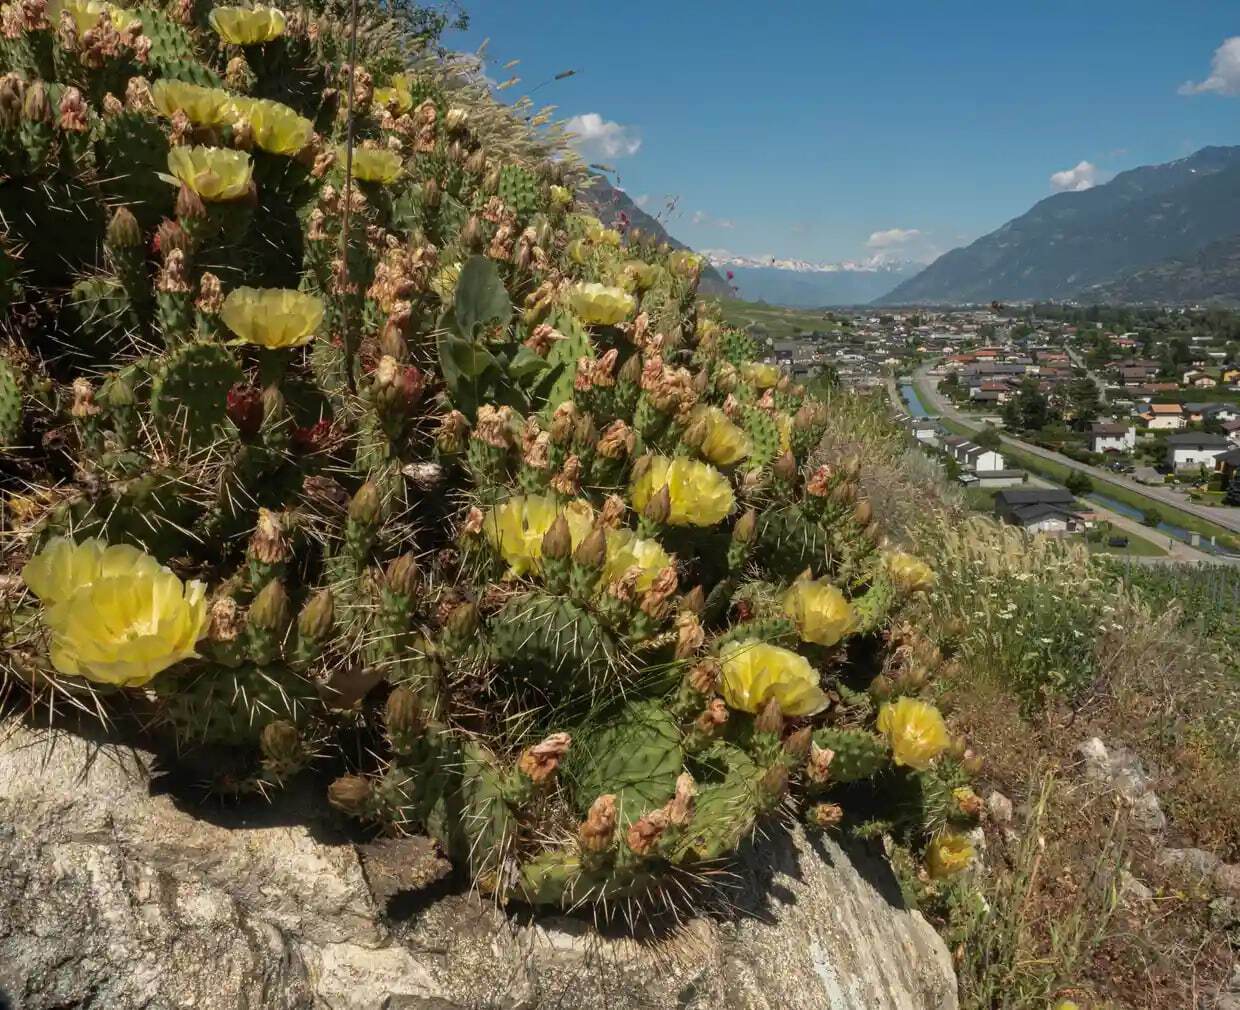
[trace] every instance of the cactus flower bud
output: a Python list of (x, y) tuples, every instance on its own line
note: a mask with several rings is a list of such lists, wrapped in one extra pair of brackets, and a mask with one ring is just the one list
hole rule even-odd
[(817, 785), (823, 785), (828, 781), (830, 766), (836, 754), (832, 749), (821, 747), (811, 741), (806, 768), (806, 775), (809, 781)]
[(380, 516), (381, 504), (380, 492), (376, 484), (371, 481), (366, 481), (353, 496), (348, 507), (348, 518), (357, 524), (369, 526), (376, 524)]
[(844, 811), (840, 805), (832, 803), (821, 803), (813, 806), (807, 813), (807, 819), (812, 826), (825, 830), (837, 826), (843, 819)]
[(463, 166), (466, 171), (473, 175), (480, 175), (484, 173), (486, 169), (486, 157), (485, 153), (482, 149), (478, 149), (470, 154), (466, 159)]
[(961, 767), (969, 776), (975, 776), (979, 774), (984, 766), (984, 762), (980, 755), (979, 755), (971, 749), (966, 749), (965, 753), (961, 761)]
[(642, 362), (640, 354), (632, 354), (626, 360), (617, 373), (618, 381), (635, 385), (639, 384), (641, 379)]
[(448, 614), (445, 624), (446, 629), (453, 635), (459, 639), (466, 639), (474, 634), (480, 623), (478, 607), (473, 603), (467, 602), (458, 605)]
[(587, 568), (602, 568), (606, 557), (606, 537), (603, 529), (596, 526), (582, 541), (573, 555), (574, 560), (577, 564)]
[(439, 182), (434, 178), (430, 178), (422, 183), (421, 190), (422, 203), (427, 207), (431, 209), (437, 208), (440, 204), (442, 197), (442, 188)]
[(538, 744), (526, 749), (518, 760), (517, 769), (537, 785), (547, 782), (555, 772), (561, 759), (571, 746), (572, 739), (569, 734), (561, 732), (553, 734)]
[(298, 618), (298, 633), (301, 638), (314, 642), (322, 642), (328, 637), (334, 624), (334, 599), (330, 589), (324, 588), (312, 596), (303, 608)]
[(810, 755), (812, 744), (812, 727), (804, 726), (796, 731), (786, 738), (783, 745), (785, 752), (795, 759), (802, 760)]
[(658, 492), (651, 496), (642, 514), (647, 519), (653, 523), (661, 525), (666, 523), (671, 513), (671, 501), (669, 485), (665, 484)]
[(179, 221), (197, 221), (206, 217), (206, 208), (202, 197), (188, 186), (182, 185), (178, 192), (175, 205), (175, 212)]
[(680, 604), (681, 610), (700, 616), (704, 613), (705, 606), (705, 595), (702, 585), (696, 585), (681, 597)]
[(791, 451), (784, 451), (773, 464), (772, 469), (775, 476), (784, 481), (791, 481), (796, 477), (797, 471), (797, 467), (796, 460)]
[(287, 766), (299, 763), (305, 754), (298, 728), (287, 720), (276, 720), (264, 727), (260, 735), (260, 750), (265, 759), (277, 765)]
[(444, 124), (447, 130), (451, 132), (456, 132), (462, 130), (466, 125), (469, 119), (469, 114), (466, 109), (458, 107), (452, 107), (447, 110), (444, 119)]
[(226, 395), (226, 414), (244, 437), (251, 437), (257, 434), (261, 427), (264, 414), (262, 393), (257, 389), (238, 382), (232, 386)]
[(114, 213), (107, 227), (105, 235), (105, 244), (111, 249), (131, 248), (142, 245), (142, 236), (139, 224), (133, 213), (126, 207), (119, 207)]
[(395, 594), (406, 597), (414, 597), (417, 593), (419, 585), (419, 566), (415, 555), (411, 552), (407, 552), (388, 564), (385, 574), (385, 579), (388, 590)]
[(756, 536), (757, 522), (757, 513), (751, 506), (737, 521), (732, 532), (732, 540), (742, 544), (749, 544), (753, 542)]
[(542, 555), (544, 559), (557, 560), (568, 558), (572, 551), (571, 535), (569, 526), (565, 517), (562, 513), (557, 515), (542, 539)]
[(782, 733), (784, 721), (781, 708), (777, 699), (772, 696), (755, 718), (754, 727), (757, 732), (770, 734), (778, 736)]
[(393, 734), (409, 735), (418, 732), (424, 724), (420, 701), (415, 692), (404, 686), (399, 686), (392, 691), (387, 700), (384, 711), (384, 720), (389, 732)]
[(460, 241), (463, 248), (471, 252), (477, 252), (481, 250), (485, 240), (482, 222), (477, 216), (471, 216), (462, 228), (460, 235)]
[(698, 416), (686, 427), (681, 437), (681, 441), (690, 448), (696, 450), (702, 446), (709, 433), (707, 421), (705, 416)]
[(253, 600), (248, 615), (249, 625), (265, 631), (282, 632), (290, 620), (290, 602), (283, 582), (279, 579), (271, 579)]
[(45, 84), (42, 80), (36, 80), (26, 88), (23, 104), (23, 115), (26, 120), (33, 123), (51, 124), (53, 120), (53, 111), (48, 96)]
[(688, 677), (689, 683), (693, 690), (702, 695), (712, 695), (717, 688), (721, 671), (718, 660), (708, 659), (696, 664), (689, 670)]
[(605, 794), (600, 796), (592, 803), (586, 818), (578, 828), (578, 837), (581, 848), (586, 852), (599, 853), (608, 849), (613, 843), (618, 820), (615, 794)]
[(780, 762), (769, 767), (759, 782), (759, 792), (773, 802), (780, 801), (787, 791), (789, 778), (788, 769), (784, 763)]
[(335, 780), (328, 788), (328, 799), (330, 804), (345, 813), (355, 816), (363, 814), (369, 806), (373, 792), (371, 784), (367, 779), (354, 775), (345, 775)]
[(853, 517), (856, 522), (863, 527), (869, 524), (873, 516), (873, 509), (869, 499), (863, 499), (855, 505), (853, 512)]

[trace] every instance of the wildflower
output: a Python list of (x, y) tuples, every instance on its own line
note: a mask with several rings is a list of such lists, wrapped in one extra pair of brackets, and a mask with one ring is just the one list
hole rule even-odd
[(880, 709), (877, 721), (877, 729), (888, 737), (896, 763), (918, 770), (925, 770), (951, 743), (946, 726), (938, 709), (932, 705), (909, 697), (902, 697), (894, 702), (885, 703)]
[(785, 594), (783, 600), (783, 610), (796, 624), (802, 640), (825, 646), (832, 646), (859, 628), (859, 621), (853, 608), (838, 589), (825, 580), (800, 579), (794, 583)]
[(568, 293), (568, 298), (571, 309), (586, 324), (613, 325), (625, 320), (636, 308), (636, 302), (633, 297), (620, 288), (590, 282), (576, 284)]
[(622, 289), (631, 294), (638, 294), (651, 288), (658, 280), (659, 270), (657, 266), (636, 259), (623, 262), (617, 267), (615, 279)]
[(156, 110), (164, 117), (170, 119), (179, 111), (183, 111), (193, 124), (203, 126), (214, 126), (232, 122), (234, 117), (232, 96), (222, 89), (205, 87), (169, 78), (156, 81), (151, 87), (151, 99)]
[(777, 365), (752, 362), (745, 365), (742, 370), (742, 376), (758, 388), (765, 389), (773, 388), (780, 380), (782, 373)]
[(710, 462), (719, 466), (730, 466), (747, 457), (752, 452), (752, 443), (748, 435), (736, 425), (716, 406), (699, 405), (690, 413), (691, 423), (702, 422), (705, 434), (698, 451)]
[(230, 292), (223, 304), (220, 316), (225, 325), (241, 340), (273, 350), (298, 346), (309, 341), (322, 321), (325, 312), (323, 302), (315, 296), (291, 289), (258, 289), (247, 287), (239, 287)]
[(709, 526), (719, 522), (731, 512), (735, 502), (733, 491), (727, 479), (711, 466), (682, 457), (670, 458), (657, 456), (652, 458), (631, 487), (632, 502), (637, 511), (644, 512), (648, 503), (666, 487), (668, 492), (670, 510), (666, 520), (670, 525), (686, 525)]
[(886, 567), (891, 580), (898, 588), (907, 593), (914, 593), (930, 589), (934, 583), (934, 572), (925, 562), (914, 556), (900, 551), (892, 551), (885, 558)]
[(942, 879), (952, 876), (966, 869), (974, 859), (975, 851), (967, 836), (953, 832), (944, 832), (936, 837), (930, 844), (926, 853), (927, 870), (933, 879)]
[(720, 653), (722, 671), (721, 692), (728, 705), (732, 708), (757, 714), (772, 699), (776, 700), (783, 714), (794, 717), (813, 715), (826, 707), (828, 700), (820, 686), (818, 673), (805, 658), (792, 651), (753, 639), (747, 639), (726, 644)]
[(640, 569), (635, 588), (643, 593), (651, 588), (660, 572), (674, 564), (674, 560), (662, 547), (657, 540), (640, 538), (631, 530), (622, 528), (606, 530), (606, 553), (603, 572), (603, 580), (609, 583), (620, 578), (633, 567)]
[(538, 495), (513, 497), (483, 514), (482, 529), (488, 539), (509, 565), (509, 574), (517, 577), (541, 570), (543, 537), (561, 513), (565, 516), (574, 550), (584, 540), (592, 525), (592, 510), (585, 500), (574, 501), (563, 507), (550, 497)]
[(208, 22), (224, 42), (241, 46), (265, 43), (285, 34), (286, 21), (284, 13), (276, 8), (256, 5), (252, 8), (232, 6), (215, 7), (208, 15)]
[(252, 175), (252, 163), (249, 155), (242, 151), (200, 146), (178, 146), (171, 149), (168, 156), (169, 172), (205, 201), (230, 201), (244, 196), (250, 190)]
[(249, 123), (255, 145), (269, 153), (289, 156), (296, 155), (309, 144), (313, 135), (313, 125), (310, 120), (297, 114), (293, 109), (276, 101), (257, 99), (233, 99), (231, 107), (235, 118)]
[(205, 584), (195, 581), (187, 585), (150, 555), (126, 545), (108, 546), (94, 538), (78, 544), (58, 536), (22, 569), (23, 580), (45, 606), (44, 620), (52, 635), (50, 658), (58, 672), (116, 686), (140, 686), (174, 663), (196, 655), (194, 647), (206, 624)]
[[(400, 154), (392, 150), (360, 147), (353, 150), (352, 167), (353, 176), (362, 181), (386, 184), (394, 182), (401, 174), (403, 167)], [(345, 153), (343, 148), (337, 153), (341, 163), (345, 163)]]

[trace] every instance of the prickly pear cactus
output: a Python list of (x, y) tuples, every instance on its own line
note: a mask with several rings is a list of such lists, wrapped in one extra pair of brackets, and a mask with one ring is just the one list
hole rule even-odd
[(6, 680), (41, 698), (72, 697), (165, 741), (221, 794), (264, 793), (330, 759), (356, 765), (324, 791), (331, 805), (384, 831), (426, 831), (495, 898), (569, 907), (692, 895), (704, 867), (726, 857), (766, 819), (793, 808), (820, 829), (840, 823), (845, 788), (938, 774), (951, 745), (937, 711), (914, 697), (924, 678), (876, 706), (855, 704), (881, 668), (889, 617), (933, 580), (924, 563), (890, 550), (860, 486), (858, 462), (817, 457), (830, 412), (696, 300), (699, 258), (608, 227), (576, 207), (583, 167), (475, 86), (414, 57), (381, 5), (366, 3), (358, 66), (345, 66), (348, 26), (329, 14), (151, 4), (136, 12), (101, 3), (59, 12), (40, 0), (13, 0), (0, 8), (0, 212), (8, 345), (0, 359), (0, 443), (47, 432), (3, 481), (15, 578), (3, 581)]

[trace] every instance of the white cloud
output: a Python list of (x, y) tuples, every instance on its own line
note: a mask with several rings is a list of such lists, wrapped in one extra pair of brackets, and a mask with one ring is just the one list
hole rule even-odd
[(574, 145), (583, 158), (590, 161), (620, 158), (635, 155), (643, 144), (638, 130), (634, 127), (603, 119), (597, 112), (571, 117), (566, 125), (568, 131), (576, 135)]
[(720, 218), (716, 218), (704, 211), (698, 210), (691, 216), (691, 224), (719, 228), (731, 230), (735, 228), (734, 222), (728, 219)]
[(1098, 183), (1098, 170), (1096, 166), (1088, 161), (1082, 160), (1073, 168), (1053, 173), (1050, 177), (1050, 182), (1053, 189), (1062, 192), (1078, 192), (1090, 189)]
[(867, 248), (875, 250), (886, 250), (907, 245), (914, 242), (922, 237), (922, 232), (918, 229), (893, 228), (872, 232), (866, 243)]
[(1222, 95), (1240, 95), (1240, 36), (1233, 36), (1225, 40), (1213, 53), (1209, 77), (1199, 82), (1185, 82), (1179, 89), (1179, 93), (1187, 95), (1206, 93), (1216, 93)]

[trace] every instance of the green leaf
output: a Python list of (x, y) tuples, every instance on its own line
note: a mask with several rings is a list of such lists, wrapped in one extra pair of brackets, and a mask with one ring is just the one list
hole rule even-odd
[(507, 367), (508, 374), (515, 380), (520, 382), (533, 377), (550, 367), (546, 360), (529, 348), (523, 346), (517, 352)]
[(497, 321), (507, 325), (512, 313), (512, 305), (496, 264), (487, 257), (476, 255), (466, 261), (458, 280), (454, 300), (455, 320), (461, 336), (474, 336), (478, 328)]

